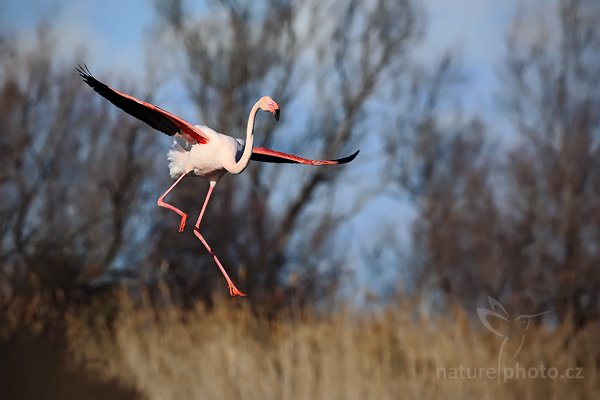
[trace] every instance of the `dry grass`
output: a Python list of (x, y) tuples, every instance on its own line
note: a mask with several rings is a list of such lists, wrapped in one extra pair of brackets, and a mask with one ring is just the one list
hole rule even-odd
[[(600, 348), (597, 339), (598, 325), (575, 334), (566, 325), (552, 330), (532, 327), (517, 361), (522, 368), (545, 366), (562, 372), (571, 367), (581, 368), (584, 379), (496, 379), (479, 376), (472, 379), (450, 379), (451, 368), (495, 368), (501, 339), (484, 330), (469, 316), (457, 309), (452, 316), (434, 318), (416, 317), (413, 308), (408, 306), (366, 316), (350, 312), (340, 312), (333, 316), (304, 315), (283, 317), (275, 320), (258, 317), (240, 303), (235, 306), (227, 298), (210, 312), (200, 307), (190, 312), (183, 313), (174, 309), (164, 309), (158, 312), (149, 307), (124, 306), (111, 331), (103, 318), (96, 316), (92, 323), (76, 316), (70, 319), (69, 335), (72, 352), (76, 359), (98, 374), (110, 379), (118, 378), (135, 387), (151, 399), (409, 399), (461, 398), (492, 399), (515, 398), (532, 399), (597, 398), (600, 393), (598, 375)], [(439, 368), (446, 368), (446, 379)]]

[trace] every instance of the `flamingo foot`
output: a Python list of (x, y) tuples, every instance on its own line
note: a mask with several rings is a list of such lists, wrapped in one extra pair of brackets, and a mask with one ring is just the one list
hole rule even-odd
[(233, 297), (238, 296), (245, 297), (248, 296), (244, 293), (238, 290), (233, 284), (234, 283), (230, 283), (229, 286), (230, 297), (231, 296)]
[(187, 220), (187, 214), (183, 214), (181, 220), (179, 229), (179, 233), (182, 233), (184, 231), (186, 222)]

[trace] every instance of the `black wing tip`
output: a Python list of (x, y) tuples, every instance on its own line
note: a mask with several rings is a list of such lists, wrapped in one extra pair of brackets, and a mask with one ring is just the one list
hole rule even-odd
[(90, 72), (88, 67), (87, 67), (86, 63), (83, 63), (83, 66), (82, 64), (78, 64), (75, 68), (77, 72), (78, 72), (80, 76), (85, 77), (92, 76)]
[(340, 164), (348, 163), (354, 160), (358, 154), (359, 154), (360, 150), (357, 150), (356, 152), (346, 157), (335, 160)]
[(83, 65), (80, 64), (75, 68), (76, 70), (85, 82), (91, 85), (91, 82), (95, 80), (95, 79), (89, 70), (85, 62)]

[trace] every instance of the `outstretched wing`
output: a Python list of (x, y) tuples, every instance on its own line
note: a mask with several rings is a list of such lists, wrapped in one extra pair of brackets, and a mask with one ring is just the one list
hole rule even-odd
[(179, 134), (188, 141), (202, 144), (208, 142), (208, 137), (190, 123), (158, 107), (121, 92), (113, 89), (93, 77), (86, 66), (80, 66), (75, 68), (86, 83), (102, 96), (121, 109), (144, 122), (153, 128), (171, 136)]
[(294, 155), (285, 153), (262, 147), (254, 147), (251, 156), (251, 160), (262, 162), (277, 163), (291, 163), (313, 165), (319, 166), (324, 165), (331, 165), (347, 163), (353, 160), (359, 152), (359, 150), (349, 156), (333, 160), (315, 160), (307, 159)]

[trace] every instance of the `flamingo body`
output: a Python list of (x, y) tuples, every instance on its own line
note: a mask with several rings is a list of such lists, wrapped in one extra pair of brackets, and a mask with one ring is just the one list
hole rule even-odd
[(172, 148), (167, 155), (169, 162), (169, 172), (171, 177), (175, 179), (185, 173), (203, 177), (209, 180), (218, 180), (239, 161), (244, 149), (244, 141), (240, 139), (235, 139), (229, 136), (217, 132), (208, 127), (196, 125), (196, 128), (202, 131), (208, 139), (207, 143), (203, 144), (193, 144), (189, 150), (185, 149), (175, 141)]

